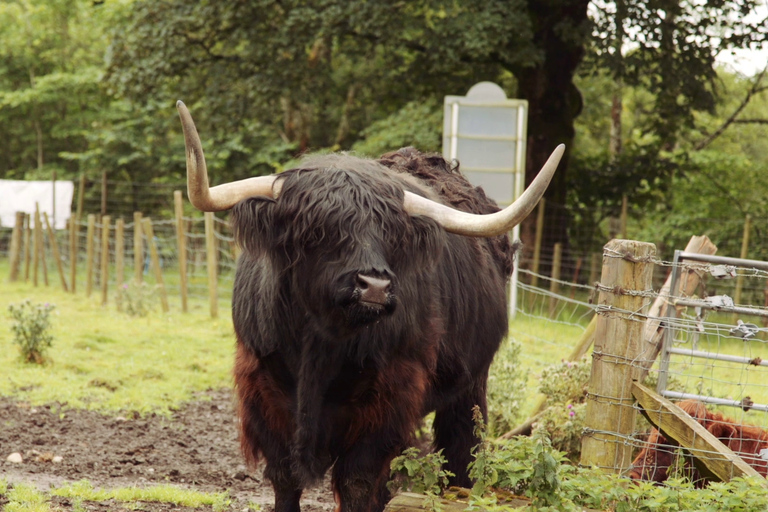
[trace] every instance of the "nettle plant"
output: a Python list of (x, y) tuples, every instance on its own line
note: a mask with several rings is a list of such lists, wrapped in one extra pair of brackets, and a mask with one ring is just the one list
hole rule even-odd
[(50, 334), (51, 324), (50, 313), (56, 307), (51, 303), (34, 304), (28, 299), (20, 303), (9, 305), (8, 309), (13, 322), (11, 327), (14, 337), (14, 341), (20, 348), (22, 360), (29, 363), (44, 364), (48, 360), (45, 356), (46, 350), (51, 347), (54, 337)]

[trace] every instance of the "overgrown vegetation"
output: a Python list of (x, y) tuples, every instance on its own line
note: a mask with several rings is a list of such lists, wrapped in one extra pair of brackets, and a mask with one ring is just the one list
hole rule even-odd
[(27, 299), (19, 303), (7, 305), (12, 321), (11, 330), (13, 334), (13, 340), (19, 347), (21, 358), (24, 362), (42, 364), (46, 362), (45, 352), (52, 345), (53, 337), (50, 332), (51, 326), (50, 315), (55, 306), (49, 303), (39, 304), (32, 304), (31, 300)]
[[(676, 512), (720, 512), (724, 511), (763, 512), (768, 501), (768, 491), (762, 479), (735, 478), (727, 483), (713, 483), (704, 489), (698, 489), (679, 472), (662, 486), (647, 482), (636, 482), (594, 469), (580, 468), (569, 463), (566, 454), (553, 448), (548, 435), (542, 430), (529, 437), (518, 437), (509, 441), (493, 441), (488, 438), (481, 415), (475, 414), (476, 432), (483, 440), (475, 449), (470, 475), (478, 481), (465, 499), (471, 506), (494, 512), (519, 510), (504, 504), (509, 496), (524, 496), (530, 500), (532, 509), (545, 511), (582, 512), (585, 508), (620, 512), (653, 511)], [(463, 498), (465, 494), (455, 489), (446, 489), (435, 461), (414, 459), (412, 452), (398, 461), (406, 461), (417, 470), (403, 472), (403, 463), (393, 467), (393, 474), (397, 474), (400, 487), (415, 489), (429, 489), (430, 497), (427, 505), (436, 508), (440, 496), (449, 499)], [(442, 495), (437, 494), (435, 485), (441, 486)]]

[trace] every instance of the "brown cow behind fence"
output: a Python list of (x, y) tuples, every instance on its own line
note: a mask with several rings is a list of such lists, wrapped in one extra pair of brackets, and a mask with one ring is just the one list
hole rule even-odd
[[(735, 420), (720, 413), (707, 410), (703, 403), (690, 399), (676, 404), (701, 424), (724, 444), (764, 477), (768, 476), (768, 432), (756, 426), (740, 424)], [(676, 463), (679, 452), (678, 445), (664, 437), (655, 427), (651, 432), (646, 443), (632, 463), (629, 474), (632, 479), (652, 481), (658, 483), (664, 482), (669, 476), (669, 471)], [(683, 464), (684, 472), (699, 488), (705, 486), (710, 480), (701, 474), (693, 464), (691, 456), (687, 455)]]

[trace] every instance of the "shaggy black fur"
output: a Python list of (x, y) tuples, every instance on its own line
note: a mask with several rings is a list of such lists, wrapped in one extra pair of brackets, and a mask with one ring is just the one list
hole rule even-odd
[[(277, 512), (298, 511), (301, 489), (317, 480), (332, 466), (333, 486), (342, 511), (381, 511), (386, 503), (390, 460), (405, 448), (415, 427), (426, 412), (435, 411), (435, 445), (444, 451), (455, 484), (470, 486), (467, 469), (475, 443), (471, 409), (475, 404), (486, 410), (485, 388), (489, 365), (508, 327), (504, 286), (511, 272), (514, 249), (507, 236), (479, 239), (448, 234), (431, 219), (406, 214), (402, 208), (404, 190), (433, 197), (464, 211), (490, 213), (499, 209), (440, 157), (429, 156), (407, 148), (374, 161), (339, 155), (319, 157), (281, 175), (282, 189), (278, 200), (256, 197), (242, 201), (234, 209), (233, 222), (237, 239), (245, 250), (238, 263), (233, 300), (233, 314), (238, 343), (235, 379), (240, 401), (243, 452), (253, 464), (261, 455), (266, 461), (265, 473), (275, 487)], [(358, 274), (391, 281), (384, 305), (374, 307), (359, 300)]]

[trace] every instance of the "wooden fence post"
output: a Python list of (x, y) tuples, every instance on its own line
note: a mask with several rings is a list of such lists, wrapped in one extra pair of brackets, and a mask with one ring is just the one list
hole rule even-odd
[(187, 265), (186, 240), (184, 228), (182, 192), (178, 190), (174, 192), (174, 199), (176, 226), (177, 244), (178, 262), (180, 277), (180, 289), (182, 312), (188, 312), (187, 291)]
[(77, 221), (75, 217), (71, 215), (68, 221), (69, 235), (69, 244), (70, 284), (71, 282), (70, 290), (74, 295), (76, 286), (76, 281), (77, 249)]
[(541, 248), (543, 235), (543, 231), (545, 207), (546, 200), (543, 197), (539, 202), (537, 209), (537, 218), (535, 236), (535, 241), (532, 266), (531, 269), (532, 273), (531, 284), (532, 288), (538, 286), (538, 275), (540, 263)]
[(143, 269), (144, 265), (142, 233), (142, 212), (134, 212), (134, 240), (133, 238), (134, 246), (134, 279), (137, 284), (142, 282), (143, 278)]
[(117, 294), (116, 295), (116, 305), (118, 311), (122, 311), (122, 297), (120, 292), (124, 282), (124, 221), (121, 216), (116, 222), (115, 231), (115, 258), (116, 278), (115, 276)]
[(211, 212), (205, 212), (204, 217), (205, 227), (206, 249), (208, 273), (209, 300), (210, 314), (212, 318), (217, 318), (218, 314), (217, 274), (217, 259), (215, 235), (214, 214)]
[(110, 229), (111, 217), (107, 215), (102, 217), (101, 248), (101, 263), (100, 267), (101, 291), (101, 303), (103, 307), (107, 304), (108, 292), (109, 270), (109, 249)]
[(25, 276), (25, 282), (29, 280), (30, 272), (30, 265), (32, 249), (32, 238), (31, 233), (32, 225), (31, 227), (32, 219), (31, 214), (25, 214), (24, 246), (25, 260), (24, 274)]
[(49, 285), (47, 267), (45, 257), (45, 250), (44, 243), (42, 222), (40, 213), (39, 204), (35, 202), (35, 215), (34, 238), (34, 247), (35, 253), (34, 258), (34, 286), (38, 286), (38, 269), (41, 265), (45, 287)]
[(13, 282), (17, 281), (19, 276), (23, 245), (23, 237), (25, 213), (20, 211), (16, 213), (15, 224), (12, 233), (10, 252), (10, 268), (9, 281)]
[(651, 289), (656, 248), (654, 244), (625, 240), (612, 240), (604, 247), (602, 272), (597, 310), (599, 315), (596, 325), (592, 367), (587, 400), (585, 433), (582, 439), (581, 465), (595, 466), (612, 473), (620, 473), (631, 464), (632, 445), (625, 440), (635, 429), (635, 410), (633, 406), (632, 383), (642, 371), (642, 367), (637, 360), (643, 349), (643, 311), (652, 300), (643, 293)]
[(558, 301), (556, 296), (559, 292), (560, 285), (559, 281), (561, 272), (562, 258), (562, 243), (556, 243), (554, 246), (554, 253), (551, 274), (550, 290), (549, 309), (549, 317), (552, 318), (555, 314)]
[(84, 200), (85, 177), (82, 173), (79, 178), (77, 202), (77, 207), (75, 216), (70, 218), (70, 275), (71, 291), (74, 295), (76, 291), (77, 269), (77, 265), (79, 249), (79, 225), (82, 219), (83, 206)]
[(46, 225), (46, 229), (48, 234), (53, 256), (56, 263), (58, 273), (59, 273), (62, 289), (66, 292), (68, 292), (68, 288), (63, 265), (54, 232), (50, 223), (46, 212), (43, 212), (44, 220)]
[(93, 288), (94, 260), (94, 245), (95, 223), (95, 215), (90, 213), (87, 217), (87, 229), (86, 252), (86, 296), (90, 297)]
[(169, 307), (166, 290), (164, 284), (157, 248), (154, 239), (151, 219), (148, 217), (143, 219), (143, 230), (147, 237), (148, 249), (149, 247), (151, 265), (154, 271), (156, 280), (159, 287), (162, 308), (163, 312), (168, 313), (169, 311)]

